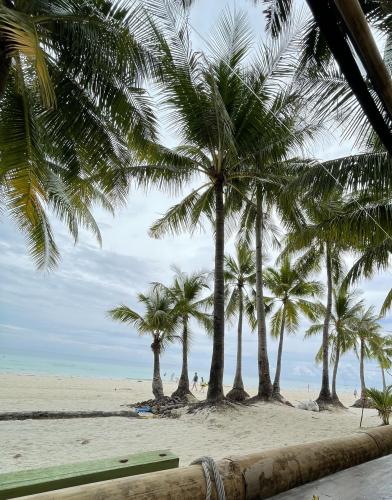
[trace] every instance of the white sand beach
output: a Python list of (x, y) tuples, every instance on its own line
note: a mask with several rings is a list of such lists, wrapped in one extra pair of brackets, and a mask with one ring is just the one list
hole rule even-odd
[[(209, 455), (217, 459), (234, 454), (244, 454), (260, 450), (343, 436), (359, 431), (360, 410), (351, 408), (334, 412), (315, 413), (276, 404), (260, 403), (256, 405), (222, 412), (204, 412), (194, 415), (183, 415), (177, 419), (158, 418), (148, 419), (122, 418), (93, 418), (85, 419), (0, 422), (0, 472), (47, 466), (103, 458), (115, 457), (136, 452), (163, 449), (169, 449), (180, 457), (180, 465), (184, 466), (199, 456)], [(118, 410), (125, 409), (123, 405), (151, 398), (151, 382), (133, 380), (85, 379), (73, 377), (0, 374), (0, 411), (49, 410)], [(283, 390), (283, 394), (293, 403), (318, 397), (315, 391), (299, 390)], [(380, 422), (374, 410), (365, 410), (364, 428), (378, 426)], [(340, 393), (341, 399), (346, 406), (354, 402), (353, 394)], [(170, 394), (175, 387), (175, 383), (164, 383), (165, 393)], [(248, 389), (249, 394), (255, 394), (254, 390)]]

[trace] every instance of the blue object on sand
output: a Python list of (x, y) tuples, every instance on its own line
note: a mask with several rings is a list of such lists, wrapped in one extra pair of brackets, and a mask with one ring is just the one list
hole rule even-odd
[(151, 407), (146, 405), (147, 406), (137, 407), (134, 410), (138, 413), (151, 413), (152, 410)]

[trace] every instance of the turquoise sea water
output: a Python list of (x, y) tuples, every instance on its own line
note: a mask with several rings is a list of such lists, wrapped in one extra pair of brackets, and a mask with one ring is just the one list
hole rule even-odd
[[(80, 377), (90, 378), (137, 379), (151, 380), (152, 376), (152, 367), (148, 366), (129, 364), (122, 362), (116, 362), (105, 360), (89, 360), (79, 359), (75, 357), (69, 358), (62, 357), (58, 355), (44, 355), (30, 354), (9, 353), (0, 355), (0, 373), (10, 373), (40, 375), (50, 375)], [(293, 389), (305, 389), (309, 385), (310, 390), (318, 390), (320, 381), (316, 380), (283, 379), (281, 386)], [(257, 377), (249, 377), (245, 375), (244, 382), (247, 387), (256, 388), (258, 384)], [(353, 391), (356, 386), (355, 383), (346, 383), (343, 381), (339, 384), (339, 390)], [(171, 369), (165, 369), (164, 364), (161, 369), (161, 373), (164, 379), (168, 380), (173, 372)], [(226, 374), (224, 383), (230, 385), (232, 382), (232, 374)], [(208, 373), (199, 373), (199, 375), (203, 375), (205, 379), (208, 379)], [(179, 373), (174, 373), (177, 378)]]
[(128, 378), (133, 378), (151, 379), (151, 368), (142, 366), (136, 367), (122, 363), (112, 363), (97, 361), (87, 361), (76, 359), (68, 359), (55, 356), (34, 356), (14, 354), (0, 354), (0, 372), (5, 373), (15, 373), (40, 375), (38, 374), (54, 375), (77, 376), (91, 378), (115, 378), (119, 379)]

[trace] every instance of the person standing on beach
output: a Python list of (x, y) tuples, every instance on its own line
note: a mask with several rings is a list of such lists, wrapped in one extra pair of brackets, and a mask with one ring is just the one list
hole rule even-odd
[(198, 390), (197, 385), (198, 379), (198, 375), (196, 371), (193, 378), (193, 383), (191, 391), (192, 390), (198, 391), (196, 390)]
[(200, 388), (200, 392), (203, 393), (204, 393), (205, 386), (206, 388), (208, 385), (205, 381), (204, 383), (204, 379), (205, 378), (201, 377)]

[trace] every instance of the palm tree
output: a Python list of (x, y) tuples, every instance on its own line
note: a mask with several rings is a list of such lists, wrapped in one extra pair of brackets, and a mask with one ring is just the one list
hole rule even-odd
[(236, 401), (243, 401), (249, 396), (245, 390), (242, 377), (242, 348), (243, 318), (245, 312), (253, 330), (255, 326), (253, 307), (252, 287), (255, 285), (255, 253), (245, 243), (237, 243), (235, 250), (235, 257), (229, 256), (225, 256), (225, 281), (228, 294), (226, 312), (228, 318), (238, 315), (237, 338), (237, 349), (236, 370), (232, 389), (226, 394), (227, 398)]
[[(355, 327), (358, 314), (362, 311), (364, 304), (363, 300), (356, 301), (357, 293), (354, 291), (349, 291), (345, 284), (341, 284), (333, 290), (333, 306), (331, 314), (331, 326), (329, 332), (329, 343), (332, 349), (331, 356), (331, 360), (333, 363), (332, 388), (332, 398), (338, 405), (340, 403), (336, 387), (338, 368), (341, 356), (352, 348), (355, 341)], [(323, 331), (323, 323), (313, 325), (306, 331), (305, 338)], [(325, 318), (325, 306), (319, 303), (319, 314)], [(316, 358), (318, 360), (322, 359), (322, 346)]]
[(78, 226), (83, 225), (100, 239), (99, 229), (91, 213), (92, 204), (99, 204), (110, 211), (119, 202), (124, 201), (127, 191), (126, 170), (132, 163), (133, 157), (129, 144), (134, 149), (155, 137), (155, 122), (146, 93), (140, 86), (141, 80), (153, 66), (153, 59), (142, 39), (145, 33), (140, 28), (142, 9), (120, 0), (86, 0), (82, 1), (46, 0), (14, 1), (6, 0), (0, 3), (0, 185), (2, 209), (9, 214), (10, 218), (27, 237), (29, 250), (39, 267), (51, 267), (57, 263), (59, 256), (49, 218), (48, 209), (64, 223), (76, 241), (78, 234)]
[(278, 400), (285, 401), (281, 394), (280, 383), (282, 359), (284, 335), (286, 331), (290, 333), (295, 333), (299, 325), (299, 314), (301, 313), (313, 321), (316, 317), (316, 311), (315, 304), (308, 298), (314, 298), (321, 294), (323, 290), (322, 284), (317, 281), (312, 281), (307, 279), (309, 273), (303, 272), (303, 269), (298, 267), (296, 263), (292, 264), (288, 256), (285, 255), (279, 268), (268, 267), (265, 271), (263, 277), (265, 286), (269, 289), (272, 294), (272, 303), (276, 302), (281, 303), (271, 319), (271, 335), (279, 339), (275, 376), (273, 384), (273, 397)]
[[(254, 153), (249, 154), (250, 170), (248, 174), (244, 173), (244, 179), (239, 191), (245, 192), (252, 203), (247, 203), (242, 212), (240, 224), (242, 236), (248, 243), (254, 239), (256, 254), (256, 303), (258, 346), (258, 368), (259, 372), (258, 399), (269, 400), (273, 391), (270, 373), (267, 343), (267, 332), (263, 277), (263, 249), (272, 242), (279, 244), (277, 237), (279, 229), (274, 223), (271, 213), (276, 213), (280, 218), (281, 225), (292, 231), (304, 224), (304, 219), (298, 202), (299, 198), (295, 189), (286, 188), (311, 161), (295, 156), (296, 150), (301, 150), (304, 141), (311, 139), (321, 130), (316, 116), (307, 115), (306, 125), (302, 117), (302, 109), (303, 103), (301, 95), (289, 89), (268, 101), (269, 114), (266, 128), (259, 134)], [(264, 135), (265, 131), (272, 124), (280, 131), (276, 141)], [(250, 176), (252, 170), (258, 174)]]
[(362, 310), (361, 312), (357, 317), (354, 325), (357, 343), (353, 345), (359, 360), (361, 391), (361, 396), (359, 400), (355, 402), (353, 406), (362, 406), (366, 398), (365, 367), (365, 358), (374, 358), (377, 351), (377, 347), (380, 340), (380, 332), (381, 328), (379, 322), (379, 317), (374, 314), (374, 306)]
[(173, 341), (178, 337), (175, 334), (177, 325), (177, 321), (173, 312), (172, 299), (167, 295), (157, 290), (153, 290), (145, 294), (138, 294), (138, 300), (143, 306), (145, 310), (144, 315), (141, 315), (135, 311), (124, 305), (118, 307), (108, 311), (109, 316), (116, 321), (134, 326), (141, 335), (148, 334), (152, 336), (153, 340), (151, 347), (154, 358), (153, 370), (152, 391), (156, 399), (160, 399), (164, 397), (162, 381), (160, 373), (160, 356), (167, 344)]
[(173, 392), (172, 397), (177, 397), (184, 398), (192, 394), (189, 388), (188, 363), (188, 354), (191, 337), (190, 320), (194, 319), (209, 332), (211, 329), (211, 315), (205, 312), (209, 302), (209, 297), (203, 297), (203, 293), (208, 289), (208, 274), (204, 272), (195, 272), (191, 274), (182, 273), (179, 269), (174, 268), (176, 272), (173, 283), (169, 288), (160, 283), (153, 284), (156, 288), (163, 291), (171, 300), (173, 309), (173, 313), (181, 324), (182, 332), (181, 336), (182, 350), (182, 370), (177, 389)]
[(387, 335), (385, 336), (381, 336), (373, 347), (373, 355), (377, 360), (379, 364), (381, 370), (382, 376), (383, 390), (385, 391), (387, 387), (385, 377), (385, 372), (392, 368), (392, 335)]
[(307, 202), (304, 206), (307, 222), (303, 227), (288, 234), (286, 252), (291, 252), (306, 249), (301, 259), (301, 268), (306, 269), (320, 270), (321, 263), (325, 262), (327, 288), (327, 295), (323, 328), (322, 351), (322, 380), (321, 387), (317, 402), (321, 408), (325, 407), (336, 402), (331, 395), (329, 379), (329, 327), (331, 319), (333, 296), (333, 287), (339, 280), (342, 274), (342, 250), (346, 247), (329, 232), (322, 229), (322, 221), (329, 220), (341, 205), (339, 193), (335, 193), (323, 200), (317, 199)]
[[(171, 150), (156, 144), (150, 144), (149, 164), (132, 170), (136, 183), (143, 186), (156, 185), (163, 189), (178, 190), (199, 178), (203, 179), (199, 185), (152, 226), (151, 233), (156, 238), (168, 232), (176, 234), (181, 230), (188, 229), (194, 230), (204, 217), (213, 223), (215, 235), (214, 302), (214, 320), (213, 349), (207, 398), (211, 403), (223, 399), (225, 301), (224, 296), (224, 264), (225, 216), (229, 210), (228, 201), (235, 192), (245, 203), (246, 197), (240, 189), (241, 180), (252, 178), (259, 175), (256, 169), (248, 165), (249, 159), (256, 148), (260, 151), (260, 136), (264, 139), (263, 150), (267, 150), (275, 143), (280, 143), (284, 127), (274, 114), (279, 113), (278, 104), (284, 102), (285, 110), (293, 109), (292, 101), (280, 89), (276, 82), (268, 79), (271, 74), (277, 75), (285, 63), (277, 64), (275, 55), (282, 53), (263, 47), (260, 58), (253, 63), (245, 61), (250, 52), (252, 37), (244, 14), (231, 15), (228, 11), (221, 19), (211, 39), (212, 55), (210, 62), (198, 52), (192, 50), (186, 22), (182, 16), (176, 16), (172, 9), (167, 12), (168, 6), (159, 4), (156, 8), (166, 39), (157, 31), (162, 53), (161, 63), (163, 76), (160, 84), (169, 119), (179, 133), (181, 145)], [(277, 94), (281, 96), (272, 110), (271, 100)]]

